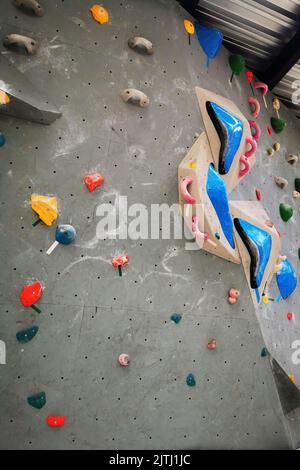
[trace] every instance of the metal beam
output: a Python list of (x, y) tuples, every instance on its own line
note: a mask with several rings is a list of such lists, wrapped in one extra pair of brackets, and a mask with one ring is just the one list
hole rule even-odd
[(300, 28), (292, 39), (286, 44), (278, 56), (274, 59), (269, 67), (265, 71), (260, 74), (260, 79), (268, 84), (270, 90), (272, 90), (292, 68), (296, 64), (300, 58)]

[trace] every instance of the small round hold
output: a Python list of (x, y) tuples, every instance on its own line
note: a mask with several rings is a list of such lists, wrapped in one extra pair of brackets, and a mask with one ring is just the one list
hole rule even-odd
[(273, 148), (275, 152), (279, 151), (281, 147), (280, 143), (276, 142), (273, 146)]
[(298, 156), (290, 154), (288, 156), (287, 154), (285, 158), (286, 160), (290, 165), (294, 165), (298, 160)]
[(150, 101), (147, 95), (140, 91), (136, 89), (125, 89), (121, 94), (121, 96), (124, 102), (127, 102), (144, 108), (149, 106), (150, 102)]
[(143, 37), (134, 36), (136, 37), (131, 37), (128, 41), (128, 46), (132, 49), (142, 54), (146, 54), (151, 55), (154, 53), (154, 50), (152, 42)]
[(207, 343), (207, 348), (210, 350), (215, 350), (217, 347), (217, 343), (215, 339), (213, 339)]
[(120, 354), (119, 358), (118, 359), (119, 364), (123, 367), (127, 367), (128, 366), (130, 362), (130, 358), (129, 355), (125, 354)]
[(236, 290), (238, 289), (231, 288), (229, 292), (229, 297), (234, 297), (232, 298), (238, 299), (240, 296), (240, 291)]
[(267, 152), (269, 156), (273, 156), (274, 154), (274, 150), (271, 146), (270, 148), (268, 148)]
[(237, 299), (233, 297), (228, 297), (228, 302), (232, 305), (236, 303)]

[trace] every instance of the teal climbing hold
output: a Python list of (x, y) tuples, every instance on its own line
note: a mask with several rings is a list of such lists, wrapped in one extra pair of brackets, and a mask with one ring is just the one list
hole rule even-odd
[(173, 322), (177, 324), (181, 321), (182, 317), (182, 315), (177, 313), (173, 313), (175, 314), (172, 314), (170, 318)]
[(190, 373), (187, 377), (186, 380), (187, 385), (191, 387), (196, 385), (196, 381), (194, 375)]
[(1, 131), (0, 133), (0, 147), (4, 146), (6, 142), (5, 136)]
[(34, 395), (28, 397), (27, 400), (28, 404), (33, 407), (37, 409), (41, 409), (46, 403), (46, 396), (45, 392), (41, 392)]
[(289, 204), (281, 203), (279, 208), (281, 217), (284, 222), (288, 222), (293, 215), (293, 209)]
[(270, 354), (269, 353), (266, 347), (264, 347), (261, 352), (261, 357), (266, 357)]
[(16, 333), (16, 337), (19, 342), (22, 343), (27, 343), (31, 341), (36, 335), (39, 329), (39, 327), (34, 325), (34, 326), (24, 330), (22, 330)]

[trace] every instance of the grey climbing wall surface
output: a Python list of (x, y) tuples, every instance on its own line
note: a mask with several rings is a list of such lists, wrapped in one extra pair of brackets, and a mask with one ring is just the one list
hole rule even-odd
[[(0, 365), (0, 448), (65, 448), (69, 449), (118, 448), (234, 448), (289, 448), (291, 443), (268, 358), (259, 356), (265, 344), (284, 369), (300, 384), (299, 366), (291, 364), (292, 342), (299, 338), (299, 292), (295, 293), (289, 301), (276, 304), (271, 302), (255, 313), (241, 267), (199, 251), (185, 251), (185, 240), (97, 240), (97, 207), (102, 203), (117, 205), (120, 194), (128, 197), (128, 203), (177, 203), (177, 166), (203, 128), (194, 90), (196, 84), (230, 98), (250, 117), (247, 101), (250, 89), (244, 77), (229, 83), (228, 52), (222, 49), (207, 71), (205, 57), (194, 36), (190, 47), (182, 23), (187, 14), (173, 0), (110, 0), (106, 6), (111, 14), (110, 23), (102, 26), (93, 21), (89, 12), (90, 2), (83, 0), (43, 1), (46, 12), (42, 19), (29, 16), (14, 8), (9, 0), (1, 0), (1, 37), (13, 32), (30, 35), (41, 42), (37, 56), (27, 57), (1, 48), (1, 53), (60, 109), (62, 116), (49, 127), (4, 116), (0, 116), (0, 129), (6, 134), (7, 144), (0, 149), (1, 182), (0, 187), (1, 219), (0, 249), (1, 281), (0, 337), (7, 345), (7, 365)], [(299, 239), (299, 214), (291, 195), (294, 177), (299, 176), (299, 163), (293, 168), (284, 161), (285, 153), (298, 153), (299, 127), (292, 114), (282, 108), (281, 114), (288, 122), (288, 127), (278, 138), (282, 149), (270, 160), (265, 150), (277, 140), (268, 136), (266, 129), (269, 114), (263, 108), (259, 122), (264, 132), (257, 153), (257, 165), (232, 195), (232, 199), (255, 199), (255, 188), (262, 189), (263, 204), (282, 235), (283, 254), (287, 254), (296, 268)], [(36, 219), (29, 205), (31, 193), (53, 194), (59, 197), (60, 222), (73, 223), (78, 233), (75, 243), (67, 247), (59, 246), (49, 258), (45, 252), (54, 239), (55, 228), (31, 225)], [(22, 308), (18, 296), (22, 286), (33, 279), (39, 279), (46, 288), (40, 302), (41, 314)], [(128, 87), (141, 89), (151, 98), (150, 108), (142, 109), (125, 104), (119, 94)], [(154, 56), (141, 56), (128, 48), (127, 39), (137, 33), (155, 42)], [(83, 174), (99, 170), (107, 179), (101, 189), (90, 195), (82, 180)], [(17, 344), (15, 332), (33, 323), (41, 327), (35, 339), (26, 345)], [(26, 403), (27, 396), (42, 390), (47, 394), (47, 405), (38, 412)], [(296, 207), (293, 219), (285, 225), (278, 216), (278, 208), (280, 201), (288, 201)], [(129, 253), (130, 261), (121, 278), (111, 265), (112, 256)], [(67, 415), (66, 425), (60, 429), (47, 428), (46, 415)], [(227, 303), (227, 292), (231, 286), (241, 290), (241, 297), (233, 307)], [(273, 184), (273, 175), (285, 176), (291, 184), (284, 192)], [(121, 352), (131, 354), (131, 365), (124, 370), (116, 360)], [(196, 386), (190, 389), (184, 381), (190, 371), (196, 377)], [(174, 311), (182, 314), (182, 321), (176, 326), (169, 318)], [(217, 339), (218, 349), (210, 352), (205, 346), (211, 338)], [(295, 318), (290, 323), (285, 316), (291, 310)]]

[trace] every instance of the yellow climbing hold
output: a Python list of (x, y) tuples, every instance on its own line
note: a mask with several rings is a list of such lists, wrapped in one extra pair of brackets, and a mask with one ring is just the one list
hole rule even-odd
[(266, 306), (268, 303), (268, 295), (264, 295), (263, 298), (263, 302)]
[(9, 104), (10, 100), (10, 98), (4, 91), (0, 90), (0, 104), (3, 105)]
[(186, 19), (184, 21), (184, 25), (185, 29), (188, 34), (193, 35), (195, 33), (195, 29), (194, 24), (190, 21)]
[(57, 202), (57, 198), (55, 197), (44, 196), (36, 194), (31, 195), (31, 206), (34, 211), (38, 214), (40, 218), (46, 225), (51, 226), (58, 216)]
[(291, 381), (294, 382), (295, 382), (295, 376), (293, 374), (289, 374), (288, 376)]
[(90, 9), (94, 19), (101, 24), (104, 24), (109, 22), (109, 14), (107, 10), (101, 5), (94, 4)]
[(197, 168), (197, 163), (195, 162), (191, 162), (190, 164), (190, 168), (193, 169)]
[(272, 104), (274, 109), (278, 111), (279, 111), (280, 107), (280, 102), (278, 98), (274, 98)]

